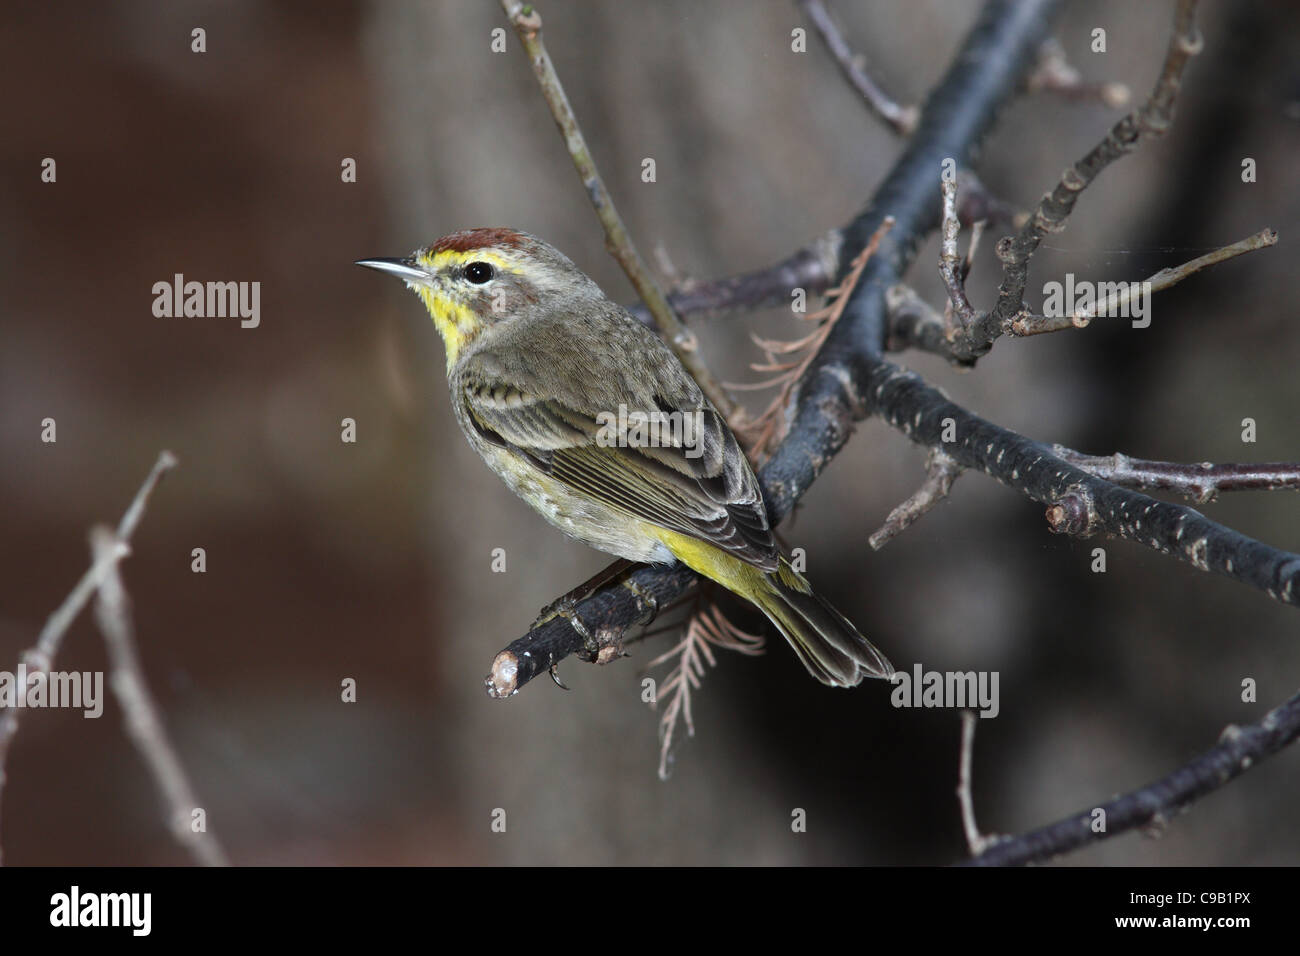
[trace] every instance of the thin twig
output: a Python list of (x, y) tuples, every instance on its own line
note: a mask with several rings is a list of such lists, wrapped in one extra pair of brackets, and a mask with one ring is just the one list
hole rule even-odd
[(956, 791), (960, 807), (964, 833), (971, 856), (977, 856), (989, 846), (997, 842), (999, 837), (992, 835), (982, 835), (977, 826), (973, 803), (972, 782), (973, 745), (976, 725), (978, 721), (976, 714), (968, 710), (961, 712), (962, 728), (958, 785)]
[[(116, 541), (113, 547), (95, 556), (91, 565), (65, 600), (49, 617), (34, 646), (20, 654), (20, 663), (25, 666), (30, 681), (40, 673), (47, 677), (67, 630), (116, 564), (130, 553), (129, 542), (143, 514), (149, 498), (164, 473), (176, 465), (176, 460), (170, 451), (163, 451), (120, 521), (116, 531)], [(2, 798), (6, 779), (6, 762), (12, 741), (18, 730), (21, 708), (13, 707), (0, 710), (0, 798)]]
[(129, 602), (115, 561), (110, 559), (122, 546), (121, 540), (108, 528), (96, 527), (91, 534), (92, 552), (97, 563), (104, 561), (109, 569), (100, 585), (95, 608), (97, 622), (105, 640), (111, 667), (110, 684), (123, 708), (125, 730), (148, 765), (168, 809), (168, 828), (176, 840), (191, 853), (197, 863), (208, 866), (226, 866), (229, 861), (214, 833), (206, 830), (197, 831), (192, 827), (192, 815), (201, 806), (164, 727), (158, 708), (147, 687), (135, 640)]
[(1026, 336), (1058, 331), (1071, 328), (1084, 328), (1097, 316), (1127, 315), (1132, 297), (1135, 293), (1142, 296), (1174, 286), (1198, 271), (1243, 254), (1275, 245), (1278, 240), (1277, 232), (1269, 228), (1175, 267), (1164, 268), (1140, 283), (1117, 282), (1118, 289), (1090, 308), (1081, 309), (1072, 314), (1051, 317), (1023, 314), (1012, 322), (1009, 330), (1015, 335)]
[(525, 49), (544, 98), (563, 137), (569, 153), (605, 232), (607, 248), (621, 266), (654, 319), (658, 331), (718, 410), (728, 419), (738, 408), (711, 373), (699, 354), (697, 339), (681, 322), (655, 281), (635, 246), (601, 177), (542, 39), (542, 20), (535, 7), (516, 0), (501, 0), (502, 7)]
[(919, 110), (914, 106), (904, 107), (893, 101), (871, 78), (865, 71), (863, 57), (855, 55), (822, 0), (799, 0), (802, 6), (847, 80), (863, 98), (871, 110), (899, 136), (911, 136), (919, 117)]
[(954, 358), (968, 365), (990, 350), (995, 340), (1010, 329), (1015, 321), (1029, 314), (1023, 300), (1028, 278), (1028, 262), (1046, 235), (1062, 231), (1080, 195), (1108, 165), (1137, 148), (1143, 138), (1162, 137), (1172, 125), (1176, 98), (1188, 60), (1199, 52), (1203, 44), (1194, 22), (1196, 0), (1178, 0), (1172, 33), (1164, 63), (1147, 103), (1115, 124), (1104, 139), (1065, 172), (1053, 190), (1044, 197), (1018, 234), (1001, 238), (995, 249), (1004, 269), (996, 305), (991, 311), (981, 313), (954, 344)]
[(950, 337), (960, 329), (964, 331), (975, 319), (975, 312), (966, 293), (962, 271), (962, 260), (957, 253), (957, 239), (959, 228), (957, 213), (957, 186), (955, 178), (944, 177), (941, 182), (942, 206), (941, 250), (939, 268), (949, 299), (951, 314), (957, 321), (949, 329)]
[[(841, 232), (837, 229), (829, 232), (771, 266), (734, 276), (711, 279), (699, 279), (687, 276), (667, 296), (676, 314), (697, 317), (715, 316), (727, 312), (790, 304), (793, 291), (801, 288), (809, 298), (823, 294), (832, 284), (840, 268)], [(633, 315), (646, 324), (654, 324), (644, 305), (637, 303), (627, 306)]]
[[(810, 298), (825, 294), (842, 268), (841, 255), (844, 243), (843, 230), (833, 229), (773, 265), (741, 274), (710, 279), (702, 279), (685, 275), (669, 290), (668, 299), (677, 315), (699, 318), (715, 317), (724, 314), (790, 304), (792, 293), (800, 289)], [(981, 222), (1015, 226), (1028, 217), (991, 193), (972, 171), (964, 167), (957, 172), (958, 196), (957, 214), (960, 226), (976, 230)], [(626, 306), (643, 324), (654, 325), (651, 316), (641, 303)]]
[(1117, 485), (1142, 490), (1172, 491), (1200, 504), (1210, 503), (1220, 492), (1245, 491), (1300, 490), (1300, 463), (1174, 463), (1132, 458), (1117, 452), (1109, 456), (1090, 456), (1057, 444), (1053, 446), (1054, 453), (1063, 460)]
[(1260, 722), (1243, 727), (1231, 725), (1222, 732), (1218, 744), (1159, 780), (1103, 804), (1080, 811), (1057, 822), (1024, 834), (998, 839), (979, 854), (959, 864), (965, 866), (1008, 866), (1039, 862), (1136, 828), (1159, 828), (1165, 826), (1174, 814), (1195, 800), (1215, 790), (1294, 742), (1300, 735), (1300, 692), (1264, 716)]
[(912, 524), (947, 496), (954, 482), (963, 469), (957, 461), (938, 448), (933, 448), (927, 457), (925, 478), (920, 487), (909, 498), (893, 509), (879, 529), (870, 536), (869, 543), (873, 550), (878, 550)]
[(1130, 99), (1130, 90), (1125, 84), (1116, 82), (1086, 82), (1079, 71), (1068, 62), (1063, 48), (1057, 38), (1051, 38), (1044, 43), (1040, 53), (1040, 60), (1034, 73), (1028, 79), (1027, 88), (1030, 92), (1045, 91), (1076, 101), (1096, 101), (1109, 108), (1120, 109), (1127, 105)]

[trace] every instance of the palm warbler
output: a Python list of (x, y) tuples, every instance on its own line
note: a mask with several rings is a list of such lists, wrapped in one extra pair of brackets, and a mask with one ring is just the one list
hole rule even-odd
[(469, 443), (514, 492), (560, 530), (596, 548), (632, 561), (670, 564), (679, 561), (756, 605), (785, 637), (812, 675), (829, 686), (855, 686), (864, 676), (889, 677), (891, 664), (844, 616), (815, 594), (779, 551), (770, 528), (760, 486), (734, 434), (670, 349), (552, 246), (528, 234), (500, 227), (455, 232), (402, 259), (366, 259), (357, 263), (400, 277), (423, 301), (446, 347), (448, 379), (455, 415)]

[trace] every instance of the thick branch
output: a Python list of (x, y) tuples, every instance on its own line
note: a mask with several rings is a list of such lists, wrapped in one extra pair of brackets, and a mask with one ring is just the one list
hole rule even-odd
[[(1104, 534), (1132, 541), (1175, 557), (1201, 570), (1219, 573), (1259, 590), (1284, 603), (1300, 605), (1300, 556), (1268, 546), (1222, 525), (1185, 506), (1157, 500), (1084, 471), (1057, 456), (1050, 447), (999, 427), (962, 409), (914, 375), (881, 361), (870, 378), (873, 410), (915, 441), (942, 449), (964, 467), (978, 469), (1036, 501), (1076, 516), (1077, 520), (1054, 530), (1083, 535)], [(946, 444), (942, 439), (948, 419), (958, 439)]]
[(1105, 830), (1095, 833), (1096, 808), (1090, 808), (1045, 827), (1025, 834), (1001, 839), (962, 865), (989, 866), (1022, 865), (1045, 860), (1139, 827), (1164, 826), (1174, 814), (1198, 798), (1212, 792), (1295, 741), (1300, 734), (1300, 692), (1267, 714), (1260, 722), (1245, 727), (1229, 726), (1223, 733), (1218, 744), (1164, 778), (1099, 806), (1105, 813)]

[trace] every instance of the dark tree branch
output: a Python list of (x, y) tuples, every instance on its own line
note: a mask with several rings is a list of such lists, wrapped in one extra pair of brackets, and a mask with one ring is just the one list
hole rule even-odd
[(909, 136), (916, 127), (918, 113), (915, 107), (902, 107), (885, 94), (866, 72), (861, 55), (855, 55), (822, 0), (798, 0), (849, 83), (863, 98), (871, 110), (899, 136)]
[[(766, 268), (731, 277), (709, 280), (687, 279), (667, 295), (669, 302), (679, 315), (702, 317), (717, 315), (727, 311), (746, 310), (782, 305), (789, 306), (792, 292), (798, 288), (804, 290), (809, 298), (820, 295), (830, 288), (840, 267), (841, 230), (834, 230), (779, 262)], [(629, 311), (641, 321), (649, 324), (649, 314), (640, 303), (627, 306)]]
[(947, 337), (948, 325), (943, 314), (932, 306), (909, 286), (899, 283), (886, 290), (886, 320), (887, 336), (885, 347), (887, 351), (902, 351), (909, 348), (948, 356), (950, 351), (950, 343)]
[[(561, 616), (536, 626), (499, 653), (493, 661), (485, 686), (489, 696), (499, 699), (510, 697), (532, 679), (571, 655), (592, 663), (607, 663), (617, 658), (623, 634), (644, 614), (644, 605), (630, 587), (615, 585), (595, 592), (573, 608), (592, 637), (587, 641)], [(652, 597), (660, 608), (667, 607), (698, 582), (695, 573), (682, 564), (670, 567), (642, 566), (628, 578), (643, 594)]]
[[(941, 449), (966, 468), (978, 469), (1039, 503), (1064, 510), (1073, 519), (1052, 530), (1081, 535), (1104, 534), (1133, 541), (1179, 559), (1203, 571), (1214, 571), (1257, 589), (1285, 604), (1300, 604), (1300, 555), (1273, 548), (1213, 521), (1189, 507), (1162, 502), (1088, 473), (1057, 456), (1049, 446), (1002, 428), (963, 409), (913, 374), (880, 360), (867, 380), (873, 411), (916, 442)], [(945, 422), (956, 433), (956, 441), (944, 443)]]
[[(967, 866), (992, 866), (1021, 865), (1045, 860), (1139, 827), (1163, 827), (1174, 814), (1198, 798), (1212, 792), (1295, 741), (1300, 734), (1300, 692), (1270, 712), (1260, 722), (1244, 727), (1228, 726), (1217, 745), (1165, 777), (1149, 785), (1026, 834), (998, 839), (976, 856), (959, 864)], [(1093, 832), (1097, 808), (1105, 811), (1105, 831)]]

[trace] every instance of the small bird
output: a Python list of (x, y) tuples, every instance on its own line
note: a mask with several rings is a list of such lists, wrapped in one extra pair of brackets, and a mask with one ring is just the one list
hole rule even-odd
[(469, 443), (508, 487), (561, 531), (591, 546), (630, 561), (669, 564), (678, 561), (756, 605), (779, 630), (814, 677), (830, 686), (854, 686), (865, 676), (889, 678), (891, 663), (841, 614), (817, 595), (777, 548), (758, 481), (733, 432), (671, 350), (555, 248), (534, 236), (508, 228), (479, 228), (452, 233), (404, 258), (364, 259), (356, 264), (396, 275), (421, 298), (445, 344), (448, 380), (455, 416)]

